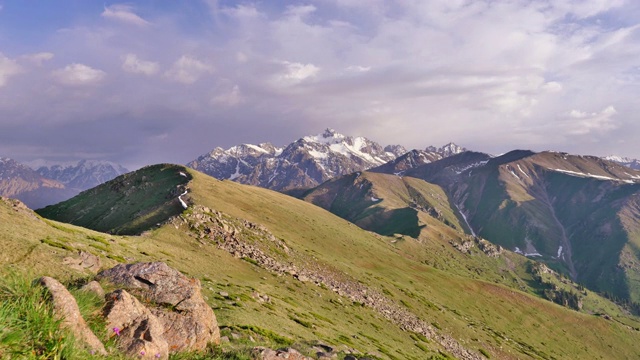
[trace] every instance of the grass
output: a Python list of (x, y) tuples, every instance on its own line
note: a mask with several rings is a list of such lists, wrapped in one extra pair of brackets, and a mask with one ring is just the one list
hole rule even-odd
[[(532, 295), (536, 291), (526, 282), (533, 277), (526, 272), (526, 259), (512, 254), (490, 259), (474, 247), (471, 254), (463, 254), (448, 245), (449, 239), (462, 239), (465, 235), (433, 219), (423, 231), (424, 237), (393, 242), (394, 238), (373, 234), (308, 203), (267, 190), (213, 179), (189, 170), (194, 179), (189, 185), (191, 201), (224, 213), (230, 218), (244, 219), (264, 226), (292, 250), (291, 254), (269, 254), (300, 266), (316, 264), (344, 277), (354, 279), (392, 298), (399, 305), (406, 304), (416, 315), (430, 323), (437, 323), (443, 332), (463, 342), (477, 353), (482, 348), (494, 358), (521, 357), (538, 352), (557, 358), (629, 358), (640, 351), (640, 335), (626, 326), (638, 327), (638, 319), (619, 314), (622, 323), (567, 309)], [(369, 307), (353, 306), (348, 298), (339, 296), (328, 287), (319, 287), (310, 282), (302, 283), (287, 275), (278, 276), (221, 250), (213, 243), (202, 243), (182, 227), (171, 224), (147, 231), (139, 236), (111, 236), (69, 225), (57, 225), (75, 231), (71, 233), (50, 226), (44, 222), (21, 217), (0, 205), (0, 245), (7, 249), (0, 257), (3, 268), (32, 268), (35, 274), (47, 274), (66, 279), (88, 275), (60, 267), (61, 260), (74, 252), (40, 243), (41, 238), (62, 239), (76, 250), (84, 250), (99, 242), (92, 237), (110, 238), (107, 254), (99, 254), (105, 268), (120, 262), (162, 260), (190, 276), (201, 279), (204, 295), (223, 327), (254, 336), (256, 343), (236, 343), (208, 350), (212, 359), (237, 350), (238, 356), (259, 341), (274, 344), (281, 338), (294, 345), (317, 339), (335, 346), (338, 350), (355, 349), (360, 353), (378, 354), (381, 358), (419, 359), (446, 358), (446, 352), (434, 341), (416, 341), (412, 334), (401, 330)], [(271, 240), (257, 238), (251, 240), (264, 249), (270, 249)], [(251, 295), (256, 292), (270, 296), (269, 303), (261, 303)], [(229, 293), (232, 300), (218, 296), (220, 290)], [(302, 326), (295, 318), (313, 326)]]
[(0, 281), (0, 358), (7, 359), (65, 359), (80, 358), (83, 354), (75, 347), (73, 336), (68, 332), (60, 328), (60, 320), (54, 318), (52, 306), (48, 300), (44, 288), (29, 281), (25, 277), (14, 273), (4, 277)]

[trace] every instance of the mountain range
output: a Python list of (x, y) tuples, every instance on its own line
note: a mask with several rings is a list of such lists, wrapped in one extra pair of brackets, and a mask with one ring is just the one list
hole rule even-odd
[(68, 199), (83, 191), (96, 186), (129, 171), (125, 168), (112, 162), (84, 160), (71, 163), (49, 163), (41, 161), (30, 162), (28, 166), (9, 158), (0, 158), (0, 196), (15, 198), (21, 200), (31, 208), (36, 209)]
[[(328, 128), (323, 134), (304, 137), (280, 149), (268, 143), (215, 149), (186, 166), (160, 163), (118, 176), (66, 200), (37, 210), (37, 215), (18, 201), (0, 198), (0, 246), (8, 250), (0, 254), (0, 280), (5, 267), (38, 275), (63, 277), (68, 284), (82, 283), (92, 269), (121, 263), (163, 261), (203, 284), (203, 296), (215, 312), (227, 341), (220, 346), (231, 357), (239, 351), (249, 354), (248, 346), (294, 347), (315, 360), (326, 350), (339, 358), (412, 359), (635, 358), (640, 350), (640, 170), (599, 157), (519, 150), (496, 156), (465, 149), (454, 144), (407, 151), (399, 146), (382, 146), (363, 137), (348, 137)], [(63, 190), (107, 179), (115, 164), (39, 167), (38, 171), (4, 158), (1, 175), (14, 195), (33, 189), (13, 179), (29, 179), (37, 190), (45, 187)], [(214, 177), (192, 168), (206, 167), (218, 176)]]
[[(280, 191), (307, 189), (318, 185), (333, 178), (385, 164), (408, 152), (400, 145), (383, 146), (364, 137), (345, 136), (332, 129), (326, 129), (322, 134), (303, 137), (285, 147), (279, 148), (267, 143), (257, 145), (245, 144), (232, 147), (226, 150), (218, 147), (188, 163), (187, 166), (219, 179), (225, 179)], [(426, 160), (433, 161), (465, 150), (455, 144), (451, 143), (440, 148), (430, 147), (423, 151)]]

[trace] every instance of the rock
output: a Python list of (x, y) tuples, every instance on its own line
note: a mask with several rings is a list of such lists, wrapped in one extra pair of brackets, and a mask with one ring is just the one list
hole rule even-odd
[(75, 299), (63, 285), (55, 279), (48, 277), (42, 277), (38, 282), (46, 288), (51, 295), (54, 307), (54, 312), (58, 318), (62, 319), (62, 326), (71, 330), (75, 337), (87, 345), (90, 349), (99, 354), (106, 355), (107, 353), (103, 345), (100, 341), (90, 329), (81, 315), (79, 308)]
[(220, 338), (220, 342), (223, 343), (228, 342), (226, 343), (230, 342), (230, 340), (228, 336), (223, 336)]
[(202, 296), (200, 283), (197, 279), (189, 278), (162, 262), (149, 263), (123, 264), (101, 272), (97, 277), (106, 279), (115, 284), (123, 286), (160, 307), (151, 309), (152, 312), (164, 326), (164, 336), (172, 353), (181, 351), (205, 349), (208, 343), (220, 344), (220, 333), (214, 312), (204, 300)]
[(100, 284), (96, 281), (91, 281), (83, 286), (81, 289), (82, 291), (91, 292), (95, 294), (101, 298), (104, 298), (105, 294), (104, 290), (103, 289)]
[(358, 360), (355, 356), (351, 355), (346, 355), (344, 358), (344, 360)]
[(262, 360), (277, 360), (281, 359), (298, 360), (313, 360), (312, 358), (303, 355), (293, 348), (289, 348), (277, 350), (261, 347), (255, 347), (252, 351), (252, 355), (255, 359)]
[(228, 298), (229, 297), (229, 293), (224, 291), (220, 291), (219, 294), (221, 296), (225, 298)]
[(87, 252), (83, 251), (78, 251), (78, 258), (71, 257), (67, 257), (63, 259), (62, 264), (66, 265), (75, 270), (81, 271), (88, 270), (93, 273), (97, 273), (101, 266), (100, 258), (97, 256)]
[(163, 335), (165, 331), (163, 325), (155, 315), (134, 297), (125, 290), (117, 290), (106, 295), (106, 304), (104, 309), (104, 313), (107, 323), (107, 330), (110, 335), (118, 336), (117, 344), (118, 348), (128, 356), (133, 357), (139, 357), (151, 359), (168, 359), (169, 346)]

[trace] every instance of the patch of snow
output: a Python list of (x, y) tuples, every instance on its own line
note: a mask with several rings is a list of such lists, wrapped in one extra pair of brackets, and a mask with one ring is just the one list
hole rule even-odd
[(371, 199), (371, 201), (376, 202), (381, 200), (377, 198), (372, 196)]
[(514, 252), (519, 254), (524, 255), (524, 253), (518, 248), (520, 247), (515, 247)]
[(520, 164), (517, 164), (517, 166), (521, 173), (525, 175), (528, 179), (529, 178), (531, 177), (525, 172), (524, 172), (520, 166)]
[(183, 172), (179, 172), (179, 175), (185, 177), (189, 177)]
[(562, 254), (563, 247), (561, 246), (559, 246), (557, 254), (557, 258), (561, 258)]
[(256, 151), (268, 154), (268, 151), (258, 146), (250, 144), (243, 144), (246, 146)]
[(566, 170), (560, 169), (551, 169), (551, 170), (569, 175), (579, 177), (585, 177), (594, 178), (600, 180), (606, 180), (621, 181), (621, 179), (614, 178), (605, 176), (590, 174), (592, 173), (584, 173)]
[(284, 149), (285, 148), (275, 148), (275, 151), (274, 155), (277, 156), (281, 155)]
[(239, 171), (240, 164), (239, 160), (236, 165), (236, 169), (234, 174), (230, 175), (231, 176), (227, 179), (229, 180), (233, 180), (237, 178), (241, 175)]
[(513, 176), (519, 180), (521, 180), (515, 173), (513, 170), (509, 169), (509, 171)]
[(327, 154), (316, 150), (311, 149), (307, 151), (311, 156), (317, 159), (326, 159), (328, 155)]
[(186, 195), (188, 192), (188, 190), (185, 190), (178, 198), (180, 202), (184, 209), (187, 209), (188, 205), (186, 203), (182, 198), (182, 196)]
[(456, 173), (456, 174), (460, 174), (465, 171), (470, 169), (479, 167), (484, 165), (489, 161), (479, 161), (481, 162), (474, 163), (462, 168), (457, 170)]
[(534, 253), (525, 253), (524, 256), (529, 257), (542, 257), (542, 255), (536, 252)]
[(471, 232), (473, 236), (476, 236), (476, 234), (473, 229), (469, 223), (465, 214), (461, 210), (457, 204), (454, 204), (457, 209), (463, 218), (464, 221)]

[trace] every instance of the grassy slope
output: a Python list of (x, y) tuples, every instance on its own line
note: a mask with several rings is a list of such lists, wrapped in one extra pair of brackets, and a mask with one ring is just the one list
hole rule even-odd
[[(203, 175), (195, 174), (192, 197), (196, 203), (204, 203), (223, 212), (263, 224), (294, 248), (302, 250), (372, 286), (385, 289), (394, 299), (407, 304), (421, 317), (432, 320), (470, 346), (483, 347), (501, 358), (531, 350), (529, 346), (550, 356), (570, 358), (606, 358), (612, 356), (610, 351), (621, 351), (617, 357), (630, 357), (637, 352), (635, 342), (639, 333), (589, 315), (577, 313), (500, 285), (457, 276), (424, 264), (431, 251), (409, 240), (392, 245), (388, 239), (368, 234), (324, 211), (292, 198), (285, 198), (271, 191), (239, 185), (234, 183), (205, 181)], [(447, 262), (446, 256), (454, 258), (447, 266), (455, 266), (455, 250), (444, 250), (435, 261)], [(496, 266), (509, 267), (508, 260), (496, 260)], [(437, 248), (443, 244), (432, 244)]]
[[(525, 251), (528, 241), (543, 255), (542, 259), (555, 269), (569, 273), (567, 263), (556, 258), (559, 246), (564, 245), (562, 239), (565, 235), (572, 244), (572, 257), (580, 282), (593, 289), (638, 302), (639, 285), (634, 279), (640, 278), (639, 252), (632, 250), (633, 239), (637, 239), (637, 222), (632, 215), (633, 210), (626, 210), (634, 194), (638, 193), (639, 185), (612, 182), (586, 177), (577, 177), (550, 170), (556, 168), (611, 177), (626, 173), (616, 167), (612, 167), (589, 158), (550, 153), (541, 153), (512, 162), (508, 161), (471, 172), (473, 176), (464, 178), (457, 197), (464, 199), (464, 206), (468, 211), (471, 224), (481, 236), (510, 249), (519, 248)], [(624, 262), (620, 259), (624, 247), (625, 251)]]
[(183, 209), (177, 198), (182, 192), (180, 186), (184, 185), (190, 180), (186, 177), (179, 174), (187, 174), (184, 167), (176, 165), (162, 164), (145, 167), (138, 171), (120, 176), (95, 188), (86, 191), (68, 201), (38, 210), (39, 214), (48, 218), (114, 234), (138, 234), (169, 217), (179, 214)]
[[(195, 180), (190, 185), (191, 201), (265, 226), (290, 247), (381, 291), (460, 340), (471, 349), (484, 349), (497, 358), (547, 357), (566, 358), (631, 358), (640, 351), (637, 332), (615, 322), (572, 311), (504, 286), (470, 278), (472, 271), (479, 278), (489, 279), (482, 272), (507, 274), (517, 268), (509, 258), (481, 259), (482, 254), (463, 255), (440, 241), (419, 242), (408, 238), (392, 243), (391, 239), (369, 233), (321, 209), (301, 201), (268, 190), (215, 180), (190, 170)], [(5, 206), (0, 206), (0, 243), (4, 248), (12, 247), (11, 254), (3, 253), (2, 263), (32, 269), (32, 273), (69, 276), (66, 268), (59, 266), (61, 259), (74, 252), (42, 243), (40, 239), (48, 237), (72, 249), (82, 249), (100, 255), (106, 263), (114, 263), (106, 255), (131, 261), (161, 260), (203, 281), (205, 294), (223, 325), (255, 325), (294, 339), (320, 339), (335, 344), (347, 344), (360, 350), (374, 352), (383, 357), (410, 358), (428, 358), (429, 351), (437, 351), (439, 346), (412, 337), (386, 321), (369, 309), (351, 303), (328, 290), (284, 276), (275, 276), (247, 262), (235, 258), (211, 245), (204, 245), (172, 226), (165, 226), (138, 237), (109, 236), (71, 226), (32, 220)], [(271, 304), (262, 304), (250, 297), (254, 290), (273, 299)], [(220, 290), (229, 292), (232, 302), (217, 295)], [(491, 260), (495, 270), (484, 270)], [(470, 268), (460, 268), (461, 263)]]

